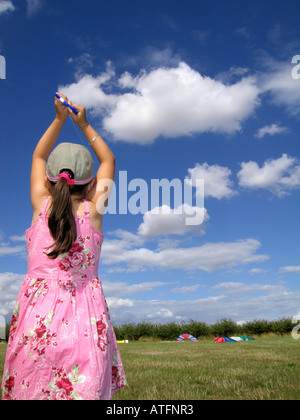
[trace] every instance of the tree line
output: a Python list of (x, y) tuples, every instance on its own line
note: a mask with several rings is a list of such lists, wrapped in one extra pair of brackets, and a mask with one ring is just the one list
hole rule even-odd
[(187, 322), (178, 323), (172, 322), (164, 324), (154, 324), (146, 322), (138, 323), (128, 323), (121, 325), (114, 325), (114, 329), (118, 341), (127, 339), (136, 341), (142, 338), (151, 338), (161, 340), (176, 340), (178, 336), (185, 333), (190, 334), (199, 339), (222, 336), (260, 336), (263, 334), (274, 334), (283, 335), (291, 333), (295, 325), (292, 321), (292, 318), (280, 318), (282, 319), (272, 321), (262, 320), (256, 320), (240, 325), (230, 319), (223, 319), (213, 324), (191, 320)]

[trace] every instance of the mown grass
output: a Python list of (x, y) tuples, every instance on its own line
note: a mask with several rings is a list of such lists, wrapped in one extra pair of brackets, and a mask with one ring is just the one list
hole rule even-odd
[(175, 343), (145, 343), (135, 342), (119, 346), (129, 385), (113, 396), (115, 400), (218, 400), (300, 400), (300, 342), (289, 337), (264, 338), (258, 339), (254, 342), (247, 342), (220, 344), (205, 340), (198, 343), (189, 342)]
[[(300, 400), (300, 340), (293, 340), (290, 335), (284, 337), (260, 338), (253, 342), (248, 342), (217, 344), (213, 341), (205, 340), (195, 343), (186, 341), (181, 343), (171, 342), (133, 342), (119, 345), (122, 359), (126, 373), (128, 385), (114, 395), (113, 400)], [(3, 363), (6, 344), (0, 343), (0, 375), (2, 376)]]

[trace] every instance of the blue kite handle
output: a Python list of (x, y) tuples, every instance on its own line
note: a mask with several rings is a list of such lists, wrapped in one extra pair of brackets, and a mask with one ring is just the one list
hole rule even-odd
[(57, 97), (61, 102), (63, 104), (68, 107), (77, 115), (78, 113), (78, 111), (64, 100), (64, 99), (57, 94), (55, 92), (55, 97)]

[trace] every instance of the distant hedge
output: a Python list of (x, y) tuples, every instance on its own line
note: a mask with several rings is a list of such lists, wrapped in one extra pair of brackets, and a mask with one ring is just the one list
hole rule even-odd
[(252, 335), (259, 336), (263, 334), (274, 333), (274, 334), (283, 335), (291, 333), (295, 325), (290, 318), (283, 318), (274, 321), (260, 320), (255, 320), (238, 326), (232, 319), (223, 319), (211, 325), (205, 323), (192, 320), (188, 322), (183, 322), (179, 324), (174, 322), (163, 324), (154, 324), (146, 322), (138, 323), (129, 323), (121, 325), (114, 325), (115, 334), (118, 340), (138, 340), (145, 337), (162, 340), (176, 340), (179, 335), (185, 333), (191, 334), (198, 338), (222, 336), (250, 336)]
[[(150, 338), (154, 339), (171, 341), (176, 340), (179, 335), (186, 333), (194, 335), (197, 339), (221, 336), (259, 336), (263, 334), (268, 334), (272, 333), (280, 335), (290, 334), (295, 326), (291, 318), (282, 318), (274, 321), (269, 321), (261, 319), (248, 322), (242, 325), (237, 325), (232, 319), (223, 319), (213, 324), (209, 324), (202, 322), (191, 320), (187, 322), (178, 323), (172, 322), (164, 324), (154, 324), (146, 322), (138, 323), (130, 323), (119, 325), (114, 325), (114, 330), (118, 341), (127, 339), (133, 341), (145, 338)], [(6, 337), (8, 337), (10, 325), (6, 324)]]

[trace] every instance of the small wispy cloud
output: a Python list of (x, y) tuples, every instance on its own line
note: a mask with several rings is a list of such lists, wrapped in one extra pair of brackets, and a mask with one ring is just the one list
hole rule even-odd
[(26, 0), (27, 4), (27, 13), (28, 17), (32, 17), (34, 16), (40, 11), (44, 4), (44, 0)]
[(0, 257), (4, 256), (13, 255), (18, 255), (26, 252), (26, 247), (24, 246), (15, 246), (17, 247), (9, 246), (0, 246)]
[(197, 289), (201, 286), (198, 284), (194, 285), (188, 286), (177, 287), (172, 290), (172, 293), (187, 294), (192, 293), (197, 291)]
[(300, 266), (284, 266), (286, 267), (281, 267), (279, 271), (281, 273), (300, 273)]
[(68, 64), (72, 65), (74, 69), (76, 72), (76, 76), (79, 78), (89, 70), (93, 68), (93, 57), (88, 53), (84, 53), (77, 57), (71, 57), (67, 59)]
[(266, 270), (259, 268), (254, 268), (248, 271), (250, 273), (248, 274), (255, 275), (260, 274), (266, 272)]
[(273, 124), (262, 127), (261, 129), (259, 129), (255, 135), (255, 137), (259, 138), (263, 138), (264, 136), (268, 135), (272, 136), (276, 134), (286, 133), (288, 132), (288, 128), (286, 127), (280, 127), (280, 126), (276, 124)]
[(26, 244), (15, 245), (11, 243), (12, 242), (26, 242), (26, 240), (25, 235), (19, 235), (21, 236), (16, 235), (12, 236), (9, 237), (10, 241), (10, 242), (9, 242), (5, 241), (5, 235), (0, 230), (0, 258), (5, 257), (11, 255), (16, 255), (22, 257), (26, 256)]
[(9, 239), (14, 242), (26, 242), (26, 235), (24, 234), (22, 235), (16, 235), (10, 236), (10, 238)]

